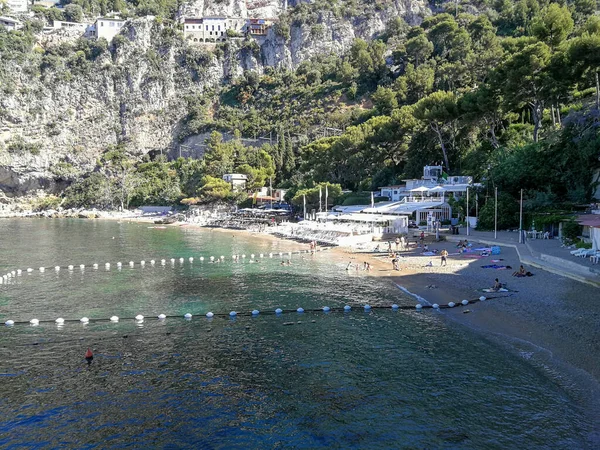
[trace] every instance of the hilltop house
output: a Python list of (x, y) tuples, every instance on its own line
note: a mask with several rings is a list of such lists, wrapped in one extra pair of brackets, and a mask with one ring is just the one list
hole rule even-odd
[(3, 16), (0, 16), (0, 26), (2, 26), (6, 28), (6, 29), (10, 31), (14, 31), (19, 29), (23, 27), (23, 25), (19, 20)]
[(184, 18), (184, 37), (188, 40), (194, 42), (214, 42), (225, 41), (227, 38), (227, 31), (230, 30), (240, 33), (245, 25), (245, 19), (239, 18), (230, 18), (223, 16), (209, 16), (198, 18)]
[(269, 19), (258, 19), (248, 19), (245, 28), (246, 33), (252, 36), (266, 36), (268, 30), (273, 24), (273, 20)]
[(61, 29), (65, 29), (74, 30), (84, 33), (89, 29), (92, 25), (88, 23), (82, 23), (62, 21), (58, 21), (54, 20), (52, 26), (47, 26), (43, 28), (43, 32), (50, 32)]
[(28, 0), (6, 0), (6, 6), (7, 4), (9, 10), (13, 12), (27, 12), (28, 10)]
[(109, 42), (120, 32), (126, 21), (124, 19), (116, 18), (97, 18), (96, 22), (92, 26), (88, 27), (87, 32), (88, 37), (97, 39), (104, 38)]

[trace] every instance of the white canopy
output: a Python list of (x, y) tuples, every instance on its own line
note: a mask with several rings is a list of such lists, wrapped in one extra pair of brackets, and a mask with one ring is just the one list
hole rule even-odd
[(433, 188), (429, 189), (429, 192), (440, 192), (440, 193), (448, 191), (443, 186), (439, 186), (439, 185)]
[(410, 190), (410, 192), (426, 192), (430, 190), (430, 189), (424, 186), (420, 186), (422, 187), (415, 188)]

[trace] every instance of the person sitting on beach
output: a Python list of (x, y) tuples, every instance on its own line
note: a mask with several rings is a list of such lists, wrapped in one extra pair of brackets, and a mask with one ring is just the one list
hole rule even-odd
[(524, 277), (526, 273), (526, 272), (523, 265), (520, 265), (520, 266), (519, 270), (514, 272), (512, 275), (512, 276), (519, 277)]
[(398, 259), (394, 257), (394, 259), (392, 259), (392, 262), (393, 270), (400, 270), (398, 264)]
[(427, 244), (426, 243), (423, 247), (422, 252), (424, 253), (429, 251), (429, 248)]
[(375, 247), (374, 252), (378, 252), (382, 251), (380, 249), (380, 244), (379, 244)]
[(492, 286), (491, 290), (496, 292), (498, 291), (502, 288), (502, 284), (500, 283), (498, 278), (496, 278), (493, 287)]
[(464, 244), (462, 240), (460, 240), (457, 245), (456, 247), (458, 248), (462, 248)]

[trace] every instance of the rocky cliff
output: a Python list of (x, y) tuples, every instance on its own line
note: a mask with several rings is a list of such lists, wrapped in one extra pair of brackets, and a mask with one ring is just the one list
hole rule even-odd
[(408, 23), (416, 23), (429, 12), (426, 2), (421, 0), (400, 0), (383, 2), (385, 7), (376, 9), (365, 6), (365, 14), (344, 15), (332, 9), (319, 10), (310, 24), (297, 20), (286, 8), (300, 5), (301, 0), (197, 0), (180, 7), (179, 16), (225, 15), (229, 16), (282, 18), (290, 24), (288, 37), (271, 29), (266, 37), (259, 39), (259, 53), (239, 49), (240, 44), (232, 43), (227, 51), (214, 54), (204, 48), (187, 44), (176, 26), (166, 25), (152, 17), (130, 20), (108, 49), (81, 46), (75, 36), (62, 32), (51, 36), (39, 34), (33, 50), (17, 58), (2, 55), (2, 95), (0, 99), (0, 189), (7, 198), (33, 193), (39, 189), (57, 192), (75, 177), (94, 168), (99, 155), (111, 145), (123, 144), (131, 153), (143, 154), (153, 150), (167, 150), (176, 145), (182, 119), (186, 116), (187, 98), (219, 87), (227, 79), (241, 75), (244, 70), (262, 71), (265, 66), (279, 66), (291, 68), (320, 53), (343, 54), (357, 37), (368, 39), (381, 32), (392, 17), (403, 16)]

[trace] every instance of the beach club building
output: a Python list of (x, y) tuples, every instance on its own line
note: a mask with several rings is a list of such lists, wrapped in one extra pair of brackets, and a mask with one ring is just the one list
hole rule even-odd
[(380, 195), (394, 202), (400, 201), (405, 198), (411, 198), (419, 196), (426, 197), (431, 195), (438, 196), (438, 195), (458, 197), (465, 195), (468, 188), (477, 187), (482, 185), (478, 183), (473, 183), (473, 178), (470, 176), (447, 176), (443, 171), (443, 166), (425, 166), (423, 170), (423, 177), (420, 179), (411, 179), (403, 180), (406, 184), (380, 187)]

